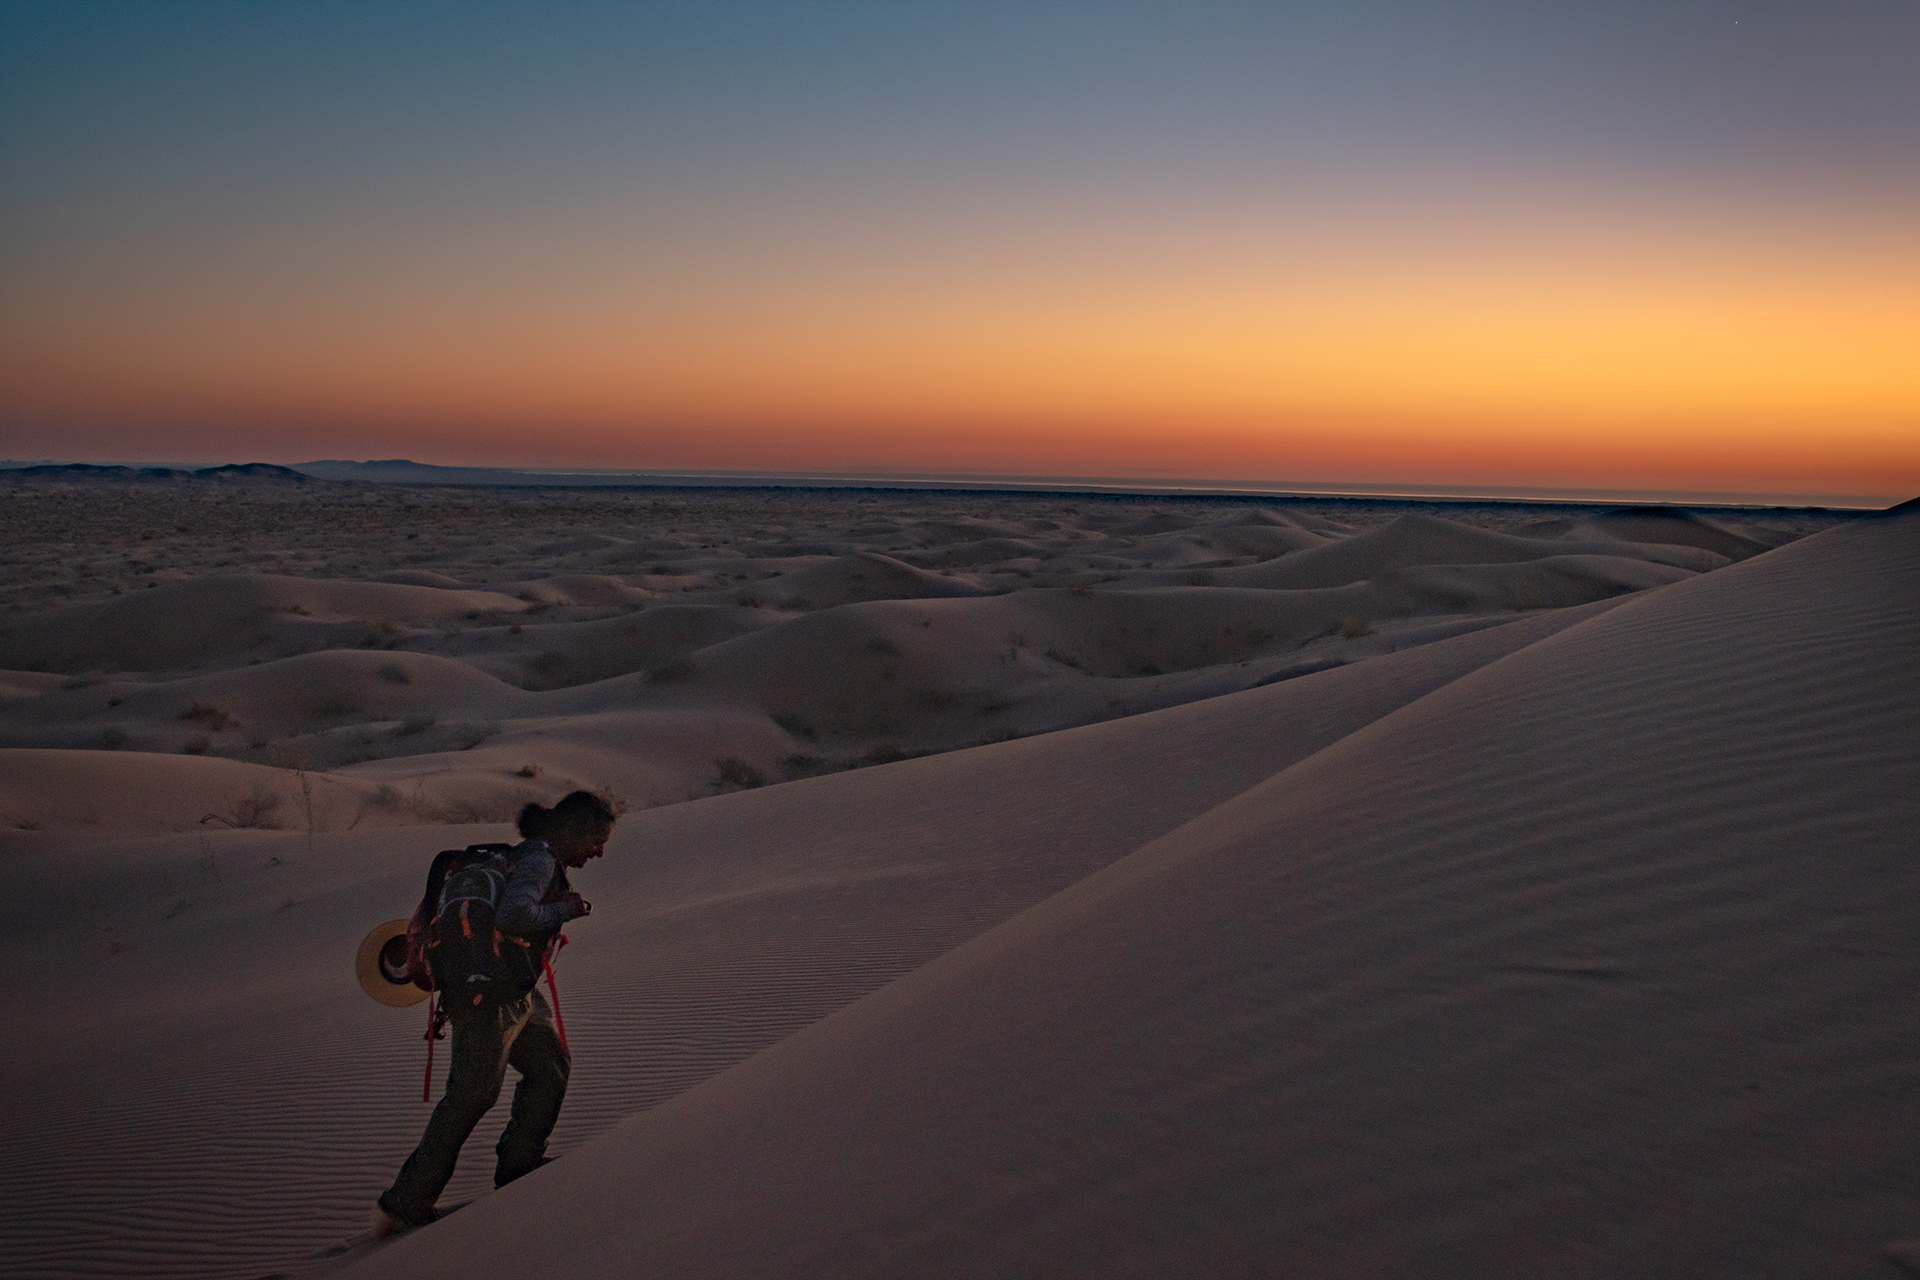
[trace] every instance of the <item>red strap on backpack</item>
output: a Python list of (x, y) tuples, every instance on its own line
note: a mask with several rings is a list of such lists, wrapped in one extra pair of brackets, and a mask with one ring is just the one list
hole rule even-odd
[(549, 988), (558, 1037), (564, 1052), (570, 1054), (563, 1022), (552, 963), (551, 956), (567, 943), (568, 939), (564, 934), (556, 935), (555, 941), (543, 955), (543, 967)]
[(428, 1049), (426, 1068), (423, 1084), (423, 1102), (431, 1101), (431, 1093), (433, 1078), (434, 1041), (444, 1036), (443, 1026), (444, 1020), (437, 993), (430, 999), (428, 1025), (425, 1037)]

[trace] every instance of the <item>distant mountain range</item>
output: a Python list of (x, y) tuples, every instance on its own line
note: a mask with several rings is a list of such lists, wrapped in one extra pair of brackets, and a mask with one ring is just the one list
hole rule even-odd
[(1117, 478), (851, 472), (658, 471), (603, 469), (517, 469), (422, 464), (404, 458), (366, 461), (320, 460), (287, 466), (253, 463), (202, 467), (140, 466), (0, 460), (0, 480), (94, 480), (149, 483), (250, 482), (297, 484), (319, 482), (412, 485), (569, 488), (646, 487), (704, 488), (715, 487), (968, 491), (1342, 500), (1607, 505), (1619, 503), (1754, 509), (1769, 507), (1876, 510), (1877, 502), (1843, 495), (1541, 489), (1527, 490), (1409, 485), (1390, 490), (1364, 484), (1264, 484), (1227, 480), (1148, 480)]
[(230, 464), (202, 468), (142, 467), (77, 463), (59, 464), (48, 463), (28, 464), (0, 462), (0, 476), (10, 479), (89, 479), (165, 483), (201, 481), (228, 482), (243, 480), (304, 484), (311, 483), (314, 477), (288, 467), (264, 463)]

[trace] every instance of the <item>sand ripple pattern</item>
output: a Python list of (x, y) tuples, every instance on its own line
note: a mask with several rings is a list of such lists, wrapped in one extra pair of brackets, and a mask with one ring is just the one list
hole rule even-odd
[[(146, 1066), (102, 1060), (99, 1074), (140, 1080), (138, 1090), (91, 1087), (96, 1103), (83, 1111), (12, 1104), (0, 1153), (0, 1274), (23, 1277), (125, 1276), (247, 1278), (311, 1270), (364, 1230), (372, 1195), (389, 1181), (429, 1110), (419, 1099), (424, 1006), (375, 1022), (323, 1007), (274, 1014)], [(1055, 885), (984, 885), (951, 873), (921, 877), (893, 875), (836, 885), (827, 910), (816, 887), (669, 914), (644, 929), (636, 947), (575, 948), (563, 959), (561, 996), (575, 1053), (575, 1080), (551, 1149), (560, 1154), (770, 1045), (996, 923)], [(492, 1147), (507, 1116), (505, 1097), (470, 1140), (442, 1203), (459, 1203), (491, 1190)], [(389, 1150), (369, 1138), (381, 1134), (408, 1136)], [(435, 1096), (444, 1084), (445, 1054), (438, 1057)], [(73, 1077), (65, 1087), (89, 1092), (90, 1081)]]

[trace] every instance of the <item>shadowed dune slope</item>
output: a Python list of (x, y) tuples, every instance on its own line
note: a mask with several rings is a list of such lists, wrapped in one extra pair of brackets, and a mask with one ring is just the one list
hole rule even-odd
[(1920, 725), (1912, 658), (1920, 648), (1920, 519), (1839, 529), (1625, 604), (1470, 674), (1333, 744), (1042, 904), (490, 1199), (486, 1209), (408, 1236), (352, 1272), (356, 1277), (531, 1273), (562, 1257), (571, 1276), (1244, 1276), (1865, 1277), (1887, 1274), (1880, 1247), (1920, 1228), (1910, 1142), (1920, 1115), (1915, 1078)]
[[(507, 834), (501, 826), (305, 834), (227, 831), (108, 844), (0, 831), (13, 893), (36, 908), (0, 936), (0, 963), (36, 978), (23, 995), (34, 1051), (0, 1058), (0, 1090), (33, 1104), (9, 1109), (0, 1164), (0, 1274), (252, 1277), (305, 1270), (365, 1229), (368, 1207), (415, 1141), (428, 1109), (420, 1103), (423, 1006), (395, 1011), (366, 1001), (349, 978), (354, 947), (369, 926), (410, 910), (433, 850)], [(576, 1069), (553, 1150), (565, 1152), (898, 977), (1369, 722), (1501, 656), (1616, 606), (1545, 614), (1291, 682), (1042, 736), (627, 815), (607, 856), (574, 879), (595, 904), (558, 966)], [(471, 1139), (448, 1203), (484, 1192), (504, 1106)], [(242, 767), (181, 757), (184, 767)], [(553, 1272), (559, 1252), (528, 1273)]]
[(1773, 545), (1697, 512), (1671, 508), (1645, 507), (1627, 508), (1576, 517), (1540, 522), (1515, 531), (1524, 537), (1615, 538), (1635, 543), (1700, 547), (1736, 561), (1763, 552)]
[(333, 621), (359, 633), (369, 624), (426, 624), (468, 612), (523, 611), (527, 603), (497, 592), (441, 589), (417, 585), (310, 579), (261, 574), (216, 574), (100, 602), (82, 603), (0, 624), (0, 667), (26, 668), (58, 662), (65, 670), (160, 671), (232, 655), (301, 637), (308, 648), (322, 647), (313, 640), (331, 635)]
[(857, 601), (918, 599), (981, 595), (978, 585), (951, 579), (876, 552), (862, 552), (819, 564), (810, 565), (756, 584), (747, 590), (784, 607), (805, 609), (830, 607)]
[(1214, 581), (1222, 585), (1293, 589), (1337, 586), (1376, 577), (1387, 571), (1420, 565), (1493, 565), (1577, 554), (1608, 556), (1635, 554), (1640, 558), (1698, 571), (1725, 564), (1723, 557), (1696, 547), (1643, 546), (1608, 540), (1580, 541), (1523, 537), (1470, 527), (1433, 516), (1407, 513), (1385, 526), (1259, 564), (1215, 571)]

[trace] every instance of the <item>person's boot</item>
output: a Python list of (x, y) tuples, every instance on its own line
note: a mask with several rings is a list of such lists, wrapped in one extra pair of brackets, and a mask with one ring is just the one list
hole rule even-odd
[(430, 1209), (426, 1218), (418, 1221), (410, 1221), (389, 1211), (381, 1200), (377, 1200), (373, 1209), (372, 1226), (374, 1240), (382, 1240), (436, 1220), (439, 1215)]
[(513, 1172), (506, 1172), (496, 1169), (495, 1182), (495, 1189), (499, 1189), (538, 1168), (553, 1162), (554, 1156), (540, 1156), (534, 1165), (526, 1169)]

